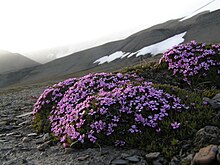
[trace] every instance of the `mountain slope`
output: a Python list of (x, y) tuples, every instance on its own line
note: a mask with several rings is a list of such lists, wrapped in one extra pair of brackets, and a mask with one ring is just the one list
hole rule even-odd
[[(21, 82), (31, 83), (34, 82), (51, 80), (71, 76), (80, 76), (90, 72), (114, 71), (123, 67), (136, 64), (151, 56), (156, 56), (154, 52), (161, 53), (165, 50), (173, 46), (182, 42), (187, 42), (193, 40), (200, 42), (220, 42), (220, 34), (218, 29), (220, 29), (220, 9), (212, 12), (203, 11), (203, 12), (186, 20), (180, 21), (180, 19), (172, 20), (166, 22), (152, 27), (132, 35), (126, 39), (108, 43), (103, 45), (78, 52), (37, 67), (23, 71), (13, 75), (19, 75), (21, 76), (16, 78)], [(7, 82), (11, 82), (9, 75), (0, 75), (0, 87), (7, 85)], [(101, 59), (106, 59), (106, 61), (102, 63), (95, 62)], [(6, 78), (2, 84), (4, 76)], [(12, 82), (16, 83), (15, 78)]]
[(20, 54), (8, 52), (6, 51), (0, 50), (0, 74), (5, 73), (17, 71), (21, 69), (35, 66), (40, 65), (40, 64)]

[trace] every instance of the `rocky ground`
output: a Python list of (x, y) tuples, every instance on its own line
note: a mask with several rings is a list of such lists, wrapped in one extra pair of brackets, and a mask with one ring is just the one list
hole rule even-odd
[(144, 155), (147, 154), (142, 151), (136, 150), (130, 150), (126, 149), (122, 150), (110, 147), (96, 148), (92, 149), (80, 150), (65, 149), (59, 144), (54, 144), (51, 140), (48, 134), (42, 135), (37, 135), (31, 127), (32, 113), (32, 107), (37, 98), (43, 91), (45, 87), (25, 87), (27, 88), (22, 88), (0, 91), (0, 160), (0, 164), (6, 165), (23, 164), (33, 165), (44, 164), (58, 164), (83, 164), (81, 165), (90, 164), (126, 164), (130, 163), (141, 164), (146, 164), (146, 161)]
[[(149, 153), (140, 150), (132, 149), (119, 149), (111, 147), (101, 147), (78, 150), (70, 149), (65, 149), (58, 143), (52, 142), (49, 134), (36, 134), (31, 126), (32, 116), (32, 107), (36, 100), (43, 91), (45, 87), (35, 86), (29, 87), (9, 89), (0, 91), (0, 164), (5, 165), (17, 165), (26, 164), (30, 165), (47, 164), (57, 164), (55, 165), (63, 164), (84, 165), (88, 164), (92, 165), (94, 164), (98, 165), (111, 164), (132, 164), (143, 165), (148, 164), (159, 165), (168, 164), (175, 165), (182, 164), (178, 157), (174, 157), (171, 162), (167, 162), (160, 154), (159, 152)], [(197, 136), (198, 136), (197, 140), (200, 142), (204, 140), (207, 142), (210, 138), (216, 142), (217, 144), (220, 143), (220, 129), (215, 127), (208, 127), (199, 131)], [(209, 146), (202, 150), (200, 154), (198, 152), (196, 159), (204, 159), (209, 160), (215, 160), (218, 153), (218, 146)], [(193, 158), (193, 154), (185, 155), (184, 161), (190, 163)], [(206, 157), (204, 158), (204, 151)]]

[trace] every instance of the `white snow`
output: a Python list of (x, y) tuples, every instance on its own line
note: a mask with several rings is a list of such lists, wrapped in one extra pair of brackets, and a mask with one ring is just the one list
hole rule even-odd
[(220, 0), (213, 0), (204, 6), (195, 11), (191, 14), (187, 16), (180, 20), (179, 20), (180, 22), (190, 18), (202, 12), (206, 11), (210, 11), (210, 12), (220, 9)]
[(103, 64), (103, 63), (107, 62), (108, 63), (115, 60), (116, 59), (121, 58), (125, 53), (121, 51), (118, 51), (108, 56), (106, 56), (102, 57), (94, 62), (95, 63)]
[(160, 42), (143, 48), (138, 51), (137, 52), (136, 58), (137, 57), (143, 55), (149, 54), (149, 53), (153, 55), (153, 56), (164, 52), (170, 48), (172, 48), (172, 47), (181, 43), (184, 41), (184, 38), (183, 38), (187, 32), (183, 32), (185, 33), (178, 34), (165, 40)]
[(96, 60), (94, 63), (103, 64), (107, 62), (108, 63), (120, 58), (122, 58), (121, 59), (126, 57), (129, 58), (135, 55), (136, 55), (136, 57), (143, 55), (150, 54), (154, 56), (158, 54), (162, 53), (176, 45), (177, 45), (183, 42), (184, 40), (184, 38), (183, 38), (186, 34), (188, 32), (183, 32), (167, 39), (152, 45), (148, 46), (145, 47), (135, 52), (128, 52), (118, 51), (110, 55), (102, 57)]

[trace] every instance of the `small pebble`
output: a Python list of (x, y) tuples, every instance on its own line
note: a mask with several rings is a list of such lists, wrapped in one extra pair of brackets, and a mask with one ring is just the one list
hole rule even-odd
[(49, 145), (50, 141), (49, 141), (47, 142), (46, 142), (38, 146), (37, 145), (37, 149), (40, 151), (43, 151), (51, 145)]
[(22, 143), (26, 143), (31, 141), (32, 140), (28, 137), (24, 137), (22, 140)]
[(155, 159), (159, 157), (160, 156), (160, 152), (154, 152), (147, 154), (144, 156), (148, 159)]
[(126, 165), (130, 162), (127, 160), (120, 159), (116, 159), (111, 162), (112, 164), (113, 165)]
[(90, 157), (89, 155), (84, 155), (86, 156), (83, 156), (76, 158), (76, 160), (81, 161), (83, 161)]
[(140, 161), (140, 160), (139, 156), (135, 155), (134, 156), (126, 157), (125, 159), (129, 161), (129, 162), (136, 163)]
[(37, 136), (37, 133), (31, 133), (26, 136), (30, 137), (33, 136)]

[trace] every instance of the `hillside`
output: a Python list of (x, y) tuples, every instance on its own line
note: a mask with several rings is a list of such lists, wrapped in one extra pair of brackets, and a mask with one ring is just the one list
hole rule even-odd
[(20, 54), (14, 53), (13, 53), (6, 51), (0, 50), (0, 74), (12, 72), (17, 71), (22, 69), (36, 66), (40, 64)]
[(100, 72), (104, 71), (108, 72), (117, 70), (125, 66), (132, 66), (144, 60), (146, 61), (150, 57), (159, 54), (175, 45), (193, 40), (200, 42), (207, 42), (216, 43), (220, 42), (220, 34), (218, 30), (220, 27), (220, 9), (212, 12), (204, 11), (185, 20), (180, 19), (167, 21), (167, 22), (157, 25), (132, 35), (126, 39), (108, 43), (97, 47), (78, 52), (37, 67), (19, 71), (14, 73), (1, 75), (0, 82), (0, 87), (5, 87), (10, 83), (15, 85), (18, 81), (21, 83), (31, 83), (59, 79), (70, 76), (81, 76), (91, 72)]

